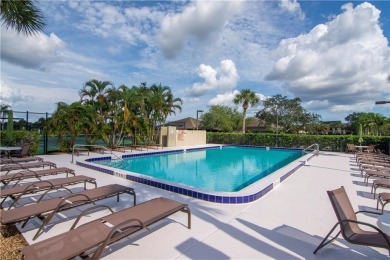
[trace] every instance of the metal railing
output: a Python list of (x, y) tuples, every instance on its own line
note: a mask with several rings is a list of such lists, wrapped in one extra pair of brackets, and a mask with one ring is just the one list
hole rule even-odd
[(101, 145), (91, 145), (79, 144), (75, 144), (72, 149), (72, 158), (71, 162), (73, 165), (74, 161), (74, 157), (75, 147), (77, 152), (77, 147), (93, 147), (102, 149), (109, 152), (111, 154), (117, 159), (124, 161), (123, 160), (123, 159), (114, 153), (106, 147)]
[[(312, 153), (316, 155), (318, 155), (319, 151), (319, 144), (315, 143), (316, 144), (313, 144), (309, 146), (302, 150), (303, 155), (305, 153)], [(315, 147), (317, 148), (313, 149), (311, 148), (315, 146)]]

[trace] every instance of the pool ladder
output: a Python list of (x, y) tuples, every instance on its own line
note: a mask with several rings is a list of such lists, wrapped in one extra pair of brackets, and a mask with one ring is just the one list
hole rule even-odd
[(79, 144), (75, 144), (72, 149), (72, 160), (71, 162), (73, 165), (74, 161), (74, 154), (75, 148), (80, 147), (93, 147), (103, 149), (104, 151), (108, 151), (110, 153), (116, 158), (113, 159), (117, 159), (123, 161), (123, 159), (111, 151), (106, 147), (101, 145), (91, 145)]
[[(311, 153), (316, 154), (314, 155), (318, 155), (319, 153), (319, 144), (315, 143), (316, 144), (313, 144), (309, 146), (302, 150), (302, 154)], [(311, 147), (315, 147), (315, 149), (314, 149)]]

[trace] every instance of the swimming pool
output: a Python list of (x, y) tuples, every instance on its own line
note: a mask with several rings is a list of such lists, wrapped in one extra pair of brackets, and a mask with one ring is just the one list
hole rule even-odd
[[(97, 162), (105, 161), (107, 163), (115, 157), (105, 155), (100, 157), (91, 158), (84, 160), (76, 160), (77, 165), (129, 180), (173, 192), (203, 200), (218, 203), (236, 204), (241, 203), (247, 203), (256, 200), (260, 198), (276, 187), (309, 161), (316, 155), (312, 153), (304, 155), (298, 159), (256, 181), (241, 190), (232, 192), (209, 191), (202, 188), (198, 188), (146, 175), (114, 168)], [(121, 155), (123, 159), (158, 155), (184, 153), (188, 154), (193, 151), (206, 151), (209, 149), (224, 149), (228, 147), (224, 145), (208, 145), (207, 147), (187, 148), (183, 149), (171, 148), (166, 148), (156, 151), (137, 151), (130, 154)], [(296, 149), (264, 147), (255, 147), (256, 149), (273, 151), (276, 150), (282, 150), (297, 151), (302, 153), (302, 149)]]
[(228, 146), (219, 148), (161, 154), (127, 158), (122, 161), (114, 160), (107, 160), (96, 162), (98, 163), (107, 166), (164, 180), (189, 186), (208, 191), (227, 192), (234, 192), (239, 191), (302, 156), (301, 150), (276, 150), (245, 147)]

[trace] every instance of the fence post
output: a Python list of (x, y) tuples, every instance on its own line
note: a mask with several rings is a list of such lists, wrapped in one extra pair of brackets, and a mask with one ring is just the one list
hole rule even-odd
[[(43, 134), (44, 140), (44, 154), (47, 154), (48, 152), (48, 136), (46, 128), (44, 131), (44, 136)], [(48, 118), (48, 114), (46, 111), (45, 116), (45, 122), (47, 122)]]

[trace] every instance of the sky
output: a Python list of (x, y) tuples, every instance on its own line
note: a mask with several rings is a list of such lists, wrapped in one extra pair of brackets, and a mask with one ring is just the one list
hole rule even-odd
[[(47, 24), (43, 33), (27, 36), (15, 33), (1, 25), (1, 83), (0, 102), (11, 106), (14, 111), (46, 112), (53, 113), (58, 102), (71, 103), (80, 100), (79, 93), (85, 82), (94, 79), (113, 82), (116, 88), (123, 84), (129, 87), (145, 82), (149, 85), (160, 84), (170, 87), (174, 96), (183, 99), (182, 111), (168, 117), (168, 121), (189, 117), (197, 118), (197, 110), (208, 111), (212, 105), (228, 105), (242, 111), (242, 106), (233, 104), (233, 98), (240, 90), (249, 88), (262, 100), (277, 94), (292, 98), (299, 97), (307, 111), (321, 115), (323, 121), (338, 120), (343, 121), (348, 114), (355, 112), (375, 112), (390, 117), (390, 104), (374, 105), (376, 100), (390, 100), (390, 83), (386, 81), (390, 73), (390, 1), (300, 1), (296, 0), (252, 1), (178, 1), (36, 1), (36, 6), (40, 8)], [(261, 102), (248, 110), (248, 116), (254, 116), (262, 107)]]

